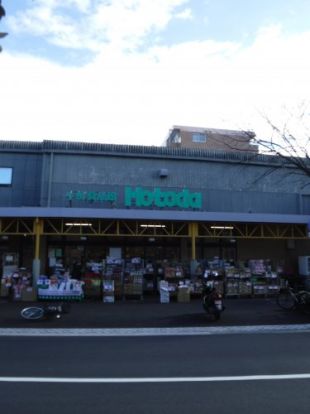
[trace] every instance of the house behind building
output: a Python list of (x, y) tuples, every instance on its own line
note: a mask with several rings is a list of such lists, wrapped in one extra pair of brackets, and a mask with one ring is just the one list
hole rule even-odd
[(206, 128), (183, 126), (174, 126), (170, 131), (165, 143), (166, 147), (179, 148), (192, 148), (212, 150), (222, 150), (228, 152), (251, 152), (258, 153), (258, 146), (253, 144), (252, 141), (256, 134), (252, 131), (244, 131), (220, 129)]

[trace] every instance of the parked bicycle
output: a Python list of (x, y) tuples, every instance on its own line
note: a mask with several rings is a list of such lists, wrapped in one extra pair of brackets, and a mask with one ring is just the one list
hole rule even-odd
[(277, 296), (277, 303), (282, 309), (287, 310), (292, 310), (296, 309), (304, 313), (310, 314), (310, 292), (305, 290), (295, 289), (291, 286), (287, 286), (286, 288), (280, 290)]
[(58, 303), (56, 304), (45, 304), (27, 307), (21, 310), (21, 318), (28, 320), (33, 320), (52, 319), (54, 318), (59, 319), (63, 313), (64, 314), (69, 313), (70, 309), (70, 303)]

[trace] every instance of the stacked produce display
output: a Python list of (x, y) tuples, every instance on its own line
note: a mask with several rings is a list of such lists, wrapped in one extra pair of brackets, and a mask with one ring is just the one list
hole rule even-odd
[(217, 257), (196, 263), (196, 268), (180, 262), (165, 260), (154, 262), (137, 257), (122, 259), (123, 258), (107, 257), (99, 261), (88, 261), (83, 272), (79, 278), (72, 277), (59, 260), (52, 260), (54, 274), (40, 276), (37, 281), (37, 286), (33, 285), (31, 273), (17, 266), (12, 260), (13, 255), (6, 255), (5, 267), (1, 281), (0, 297), (9, 297), (15, 300), (34, 300), (38, 299), (65, 300), (76, 300), (89, 299), (100, 300), (106, 303), (114, 303), (120, 300), (143, 300), (150, 296), (156, 296), (162, 304), (172, 301), (187, 302), (201, 295), (204, 280), (211, 280), (217, 291), (226, 297), (262, 297), (275, 296), (283, 285), (282, 268), (266, 259), (251, 259), (247, 261), (235, 263), (222, 260)]

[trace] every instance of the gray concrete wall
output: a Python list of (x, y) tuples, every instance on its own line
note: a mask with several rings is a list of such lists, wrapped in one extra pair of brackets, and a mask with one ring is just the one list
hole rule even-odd
[[(11, 186), (0, 186), (0, 206), (48, 206), (98, 208), (113, 206), (111, 202), (94, 202), (73, 200), (69, 201), (66, 195), (69, 191), (96, 192), (115, 192), (118, 196), (117, 202), (113, 204), (114, 208), (124, 208), (124, 186), (134, 188), (138, 186), (151, 191), (156, 187), (164, 191), (180, 191), (186, 188), (193, 192), (201, 192), (203, 201), (202, 210), (208, 211), (294, 214), (310, 214), (310, 192), (309, 179), (296, 174), (292, 169), (275, 169), (272, 165), (242, 162), (241, 160), (220, 160), (216, 158), (186, 157), (152, 155), (144, 155), (131, 153), (85, 154), (43, 152), (1, 152), (0, 157), (0, 166), (13, 167), (13, 182)], [(167, 171), (167, 177), (159, 177), (162, 169)]]
[[(203, 211), (278, 213), (289, 214), (310, 214), (310, 204), (306, 198), (302, 198), (302, 193), (309, 194), (305, 189), (306, 179), (293, 175), (286, 170), (273, 170), (270, 166), (199, 160), (145, 158), (114, 156), (69, 155), (55, 154), (53, 160), (53, 164), (51, 169), (50, 159), (45, 163), (42, 199), (42, 205), (48, 205), (48, 199), (51, 206), (69, 206), (66, 194), (69, 190), (80, 191), (113, 191), (119, 195), (115, 207), (124, 208), (123, 192), (126, 185), (134, 188), (138, 186), (151, 190), (156, 186), (164, 190), (179, 191), (186, 187), (193, 192), (201, 192), (203, 199)], [(92, 203), (75, 200), (70, 204), (75, 207), (101, 208), (104, 204), (96, 202)], [(162, 168), (167, 171), (167, 178), (161, 178), (159, 173)], [(105, 203), (105, 207), (110, 205)]]
[(41, 187), (41, 181), (42, 159), (41, 154), (23, 153), (0, 153), (0, 167), (11, 167), (13, 171), (12, 185), (6, 186), (0, 186), (0, 207), (13, 206), (38, 206), (39, 204)]

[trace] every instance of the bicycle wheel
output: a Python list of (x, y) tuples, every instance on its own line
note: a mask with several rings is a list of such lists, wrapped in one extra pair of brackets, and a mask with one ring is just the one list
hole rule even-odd
[(298, 309), (303, 313), (307, 315), (309, 315), (310, 313), (310, 302), (309, 293), (307, 292), (301, 291), (303, 292), (299, 292), (298, 297)]
[(31, 320), (37, 320), (42, 319), (44, 315), (44, 311), (42, 308), (38, 307), (30, 307), (22, 309), (21, 314), (21, 315), (24, 319)]
[(65, 303), (61, 303), (61, 312), (64, 314), (66, 314), (70, 313), (71, 308), (71, 304), (66, 302)]
[(296, 304), (295, 301), (295, 300), (290, 291), (285, 291), (287, 290), (283, 291), (280, 291), (277, 297), (277, 303), (282, 309), (286, 310), (290, 310), (294, 309)]

